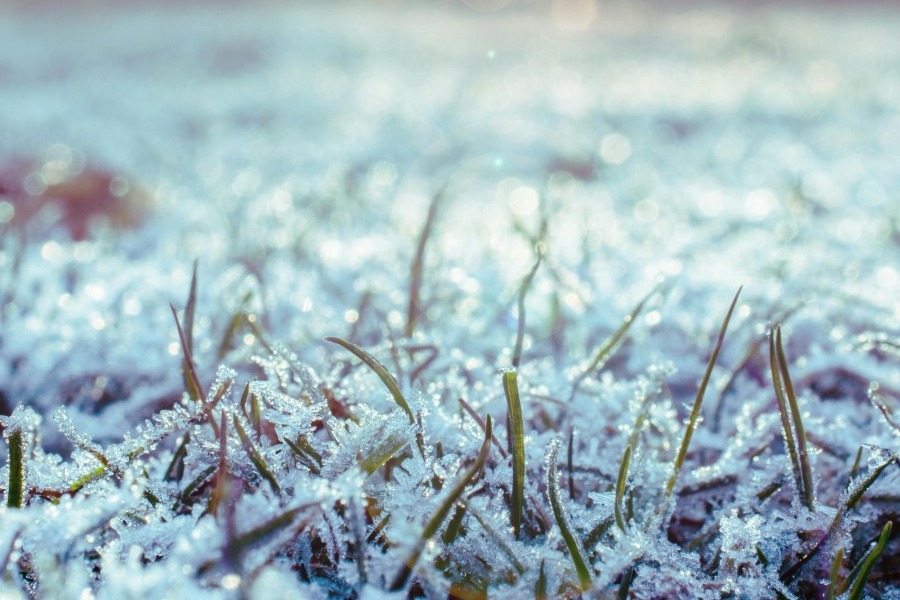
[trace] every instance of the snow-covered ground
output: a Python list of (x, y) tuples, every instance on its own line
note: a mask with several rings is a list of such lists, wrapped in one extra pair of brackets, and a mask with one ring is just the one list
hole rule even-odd
[[(387, 413), (392, 406), (371, 371), (345, 366), (347, 354), (321, 340), (329, 335), (348, 338), (391, 364), (391, 344), (403, 349), (411, 267), (431, 199), (442, 194), (425, 252), (421, 315), (412, 341), (437, 350), (437, 358), (404, 390), (430, 409), (429, 434), (466, 458), (481, 434), (460, 426), (456, 396), (494, 416), (505, 439), (502, 369), (509, 366), (518, 323), (517, 288), (533, 264), (545, 217), (544, 258), (526, 298), (527, 325), (521, 375), (527, 422), (536, 423), (546, 414), (576, 431), (579, 461), (600, 467), (603, 485), (615, 474), (641, 391), (661, 385), (656, 446), (644, 456), (647, 482), (662, 481), (651, 457), (671, 459), (721, 321), (737, 287), (744, 285), (693, 443), (691, 468), (727, 455), (734, 443), (773, 441), (771, 460), (784, 460), (764, 345), (721, 399), (718, 391), (771, 322), (783, 319), (786, 350), (809, 430), (818, 440), (823, 503), (835, 506), (848, 468), (861, 444), (897, 449), (897, 434), (867, 398), (871, 381), (890, 405), (900, 403), (900, 8), (874, 5), (635, 4), (559, 0), (482, 12), (455, 3), (274, 3), (255, 6), (0, 8), (0, 174), (41, 195), (54, 173), (102, 172), (145, 202), (135, 228), (115, 228), (97, 218), (85, 240), (69, 242), (65, 226), (52, 226), (57, 203), (24, 225), (13, 223), (25, 200), (0, 197), (0, 299), (0, 399), (7, 414), (21, 402), (47, 417), (42, 429), (46, 451), (73, 452), (49, 416), (62, 403), (76, 429), (106, 446), (158, 410), (171, 407), (183, 391), (181, 351), (169, 303), (184, 307), (195, 258), (200, 266), (194, 354), (203, 385), (210, 385), (221, 362), (239, 370), (238, 384), (264, 372), (248, 359), (267, 354), (250, 327), (241, 327), (230, 350), (218, 347), (235, 313), (252, 314), (265, 342), (283, 346), (349, 403)], [(620, 321), (659, 281), (663, 281), (602, 378), (590, 377), (567, 410), (573, 380)], [(529, 476), (538, 498), (546, 444), (558, 433), (536, 425), (528, 449)], [(190, 554), (189, 539), (156, 522), (162, 559)], [(108, 590), (125, 589), (130, 555), (115, 543), (125, 558), (108, 569)], [(152, 595), (173, 574), (158, 566), (133, 588)], [(522, 553), (530, 574), (515, 586), (533, 586), (543, 553), (531, 545)], [(580, 518), (589, 524), (598, 508), (585, 495), (602, 489), (585, 482)], [(391, 579), (396, 564), (373, 550), (372, 571)], [(399, 513), (417, 498), (397, 493), (384, 502)], [(125, 490), (97, 511), (138, 503)], [(638, 571), (634, 592), (651, 598), (649, 576)], [(898, 478), (888, 473), (876, 486), (896, 497)], [(345, 466), (336, 459), (327, 464), (342, 487)], [(747, 529), (749, 514), (723, 515)], [(206, 519), (193, 530), (221, 536)], [(566, 580), (561, 566), (552, 565), (551, 582)], [(425, 514), (395, 532), (422, 528)], [(20, 526), (4, 525), (3, 546)], [(596, 565), (619, 561), (600, 552)], [(459, 463), (441, 466), (455, 478)], [(398, 369), (412, 370), (395, 352)]]

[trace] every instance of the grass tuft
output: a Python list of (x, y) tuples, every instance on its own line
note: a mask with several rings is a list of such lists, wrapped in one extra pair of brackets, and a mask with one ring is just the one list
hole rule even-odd
[(843, 501), (838, 508), (829, 528), (812, 549), (802, 555), (795, 561), (782, 569), (780, 576), (781, 581), (788, 583), (793, 580), (800, 571), (832, 538), (837, 533), (847, 514), (857, 506), (866, 492), (875, 482), (886, 468), (892, 464), (898, 463), (898, 455), (894, 453), (888, 453), (876, 466), (869, 471), (862, 481), (856, 484), (851, 482), (850, 488)]
[(806, 437), (798, 404), (789, 373), (783, 348), (780, 326), (776, 326), (769, 336), (770, 368), (785, 438), (785, 444), (788, 450), (799, 500), (809, 511), (814, 512), (814, 488), (807, 450)]

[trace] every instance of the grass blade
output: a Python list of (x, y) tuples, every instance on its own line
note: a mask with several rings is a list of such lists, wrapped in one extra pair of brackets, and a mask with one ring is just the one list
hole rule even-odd
[(797, 453), (797, 447), (794, 437), (794, 431), (790, 421), (790, 416), (781, 380), (780, 369), (777, 363), (777, 352), (775, 348), (774, 330), (769, 336), (770, 368), (784, 436), (784, 442), (790, 458), (796, 493), (801, 502), (805, 505), (805, 487), (803, 483), (799, 460)]
[[(485, 431), (486, 425), (484, 421), (466, 401), (462, 398), (458, 398), (458, 401), (469, 416), (478, 424), (482, 431)], [(508, 455), (507, 450), (502, 445), (496, 437), (492, 435), (492, 440), (499, 453), (504, 460)]]
[(574, 477), (574, 426), (572, 426), (569, 432), (567, 448), (567, 467), (568, 485), (569, 499), (575, 500)]
[(558, 453), (560, 445), (560, 440), (556, 438), (550, 445), (547, 456), (547, 492), (549, 501), (562, 536), (567, 547), (576, 571), (582, 592), (590, 590), (593, 586), (591, 570), (587, 563), (583, 550), (571, 531), (560, 494), (558, 466)]
[(280, 493), (281, 489), (274, 475), (269, 468), (261, 454), (247, 434), (240, 422), (240, 421), (235, 413), (232, 420), (239, 437), (244, 450), (262, 477), (269, 482), (275, 492)]
[(22, 508), (24, 497), (24, 442), (21, 428), (18, 427), (8, 435), (8, 445), (9, 477), (7, 491), (7, 506), (11, 508)]
[(630, 445), (626, 447), (623, 458), (621, 462), (616, 484), (614, 509), (616, 524), (623, 533), (626, 532), (626, 524), (623, 511), (624, 498), (629, 468), (631, 459), (632, 449)]
[(892, 526), (892, 522), (888, 521), (885, 525), (874, 548), (871, 549), (865, 556), (862, 562), (862, 566), (851, 585), (848, 596), (848, 600), (863, 600), (865, 587), (875, 563), (882, 553), (890, 537)]
[(190, 398), (195, 401), (200, 402), (203, 396), (202, 391), (202, 387), (199, 381), (193, 359), (189, 341), (186, 334), (181, 325), (174, 305), (170, 303), (170, 307), (175, 320), (183, 355), (183, 372), (186, 390)]
[(331, 336), (324, 339), (330, 342), (342, 346), (353, 354), (375, 372), (388, 389), (397, 404), (402, 408), (409, 418), (410, 423), (415, 423), (415, 419), (412, 411), (402, 393), (396, 379), (390, 374), (385, 366), (367, 352), (358, 346), (348, 341), (341, 338)]
[(462, 531), (462, 523), (466, 513), (466, 505), (459, 503), (444, 532), (441, 537), (442, 541), (445, 545), (449, 545), (453, 543)]
[(420, 296), (424, 270), (425, 252), (426, 245), (432, 234), (439, 206), (443, 198), (446, 187), (444, 187), (434, 196), (430, 204), (424, 225), (418, 241), (416, 252), (410, 271), (409, 300), (407, 314), (407, 321), (404, 333), (405, 337), (412, 338), (416, 323), (421, 319), (422, 311)]
[(426, 525), (420, 539), (407, 560), (394, 579), (389, 589), (393, 591), (401, 590), (406, 584), (428, 540), (433, 537), (448, 514), (469, 484), (483, 468), (490, 448), (492, 433), (492, 421), (489, 415), (486, 420), (485, 436), (482, 445), (474, 463), (470, 467), (462, 478), (454, 485)]
[(190, 433), (188, 430), (185, 434), (181, 442), (178, 446), (166, 470), (164, 477), (164, 481), (180, 481), (183, 476), (185, 468), (184, 460), (187, 455), (187, 446), (190, 441)]
[(232, 551), (235, 556), (239, 557), (247, 550), (265, 541), (291, 525), (295, 522), (297, 515), (306, 510), (312, 508), (315, 504), (306, 504), (290, 509), (257, 527), (235, 537), (232, 544)]
[(631, 583), (633, 582), (635, 574), (635, 570), (633, 566), (630, 566), (622, 576), (619, 589), (617, 593), (617, 600), (628, 600)]
[(619, 327), (599, 348), (591, 362), (576, 379), (569, 397), (570, 402), (576, 395), (584, 381), (604, 365), (619, 347), (625, 336), (648, 301), (662, 288), (662, 281), (652, 289), (624, 319)]
[(685, 434), (674, 463), (673, 473), (667, 483), (664, 495), (664, 501), (667, 502), (673, 491), (681, 468), (686, 457), (690, 442), (698, 421), (705, 392), (722, 345), (731, 318), (742, 289), (742, 286), (737, 291), (723, 321), (705, 372), (699, 387), (689, 419), (686, 427)]
[(197, 294), (197, 282), (198, 262), (195, 258), (192, 269), (192, 276), (190, 285), (189, 294), (185, 307), (184, 314), (184, 326), (187, 343), (189, 350), (193, 351), (193, 334), (196, 308)]
[(511, 523), (516, 538), (520, 537), (524, 506), (525, 458), (524, 425), (517, 383), (517, 371), (509, 370), (503, 373), (503, 386), (507, 401), (509, 429), (509, 449), (512, 455), (512, 466), (513, 476), (511, 488)]
[(770, 364), (782, 424), (785, 429), (785, 442), (788, 447), (799, 499), (810, 511), (814, 511), (814, 490), (806, 443), (806, 437), (798, 404), (788, 370), (782, 343), (781, 329), (778, 325), (769, 336)]
[(310, 443), (305, 437), (305, 436), (300, 435), (295, 443), (288, 438), (283, 438), (283, 441), (287, 443), (296, 454), (312, 459), (319, 468), (323, 465), (323, 457)]
[(523, 280), (519, 290), (517, 305), (518, 315), (518, 319), (517, 334), (512, 359), (512, 366), (517, 369), (520, 364), (523, 347), (526, 321), (525, 306), (525, 299), (527, 292), (542, 261), (543, 254), (540, 250), (540, 245), (538, 245), (537, 260), (532, 268)]
[(190, 498), (191, 494), (207, 481), (217, 470), (217, 466), (210, 466), (204, 470), (188, 484), (176, 500), (172, 510), (175, 511), (182, 505), (186, 506), (190, 504)]
[(840, 578), (840, 571), (843, 561), (844, 549), (839, 547), (832, 562), (829, 578), (829, 583), (826, 588), (825, 593), (825, 600), (833, 600), (837, 591), (843, 587)]
[(537, 580), (535, 586), (535, 600), (547, 600), (548, 596), (547, 591), (547, 580), (545, 572), (545, 561), (542, 559)]
[(360, 459), (359, 463), (360, 469), (368, 475), (370, 475), (376, 471), (395, 455), (398, 452), (407, 445), (407, 441), (403, 439), (388, 438), (384, 440), (364, 458)]

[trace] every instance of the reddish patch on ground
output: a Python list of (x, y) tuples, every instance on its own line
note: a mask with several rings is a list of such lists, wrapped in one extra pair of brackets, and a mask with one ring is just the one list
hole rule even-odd
[(97, 228), (107, 226), (117, 230), (128, 229), (138, 226), (148, 214), (151, 202), (149, 196), (126, 178), (90, 164), (78, 164), (57, 160), (40, 161), (15, 159), (0, 165), (0, 227), (7, 226), (40, 237), (56, 229), (63, 229), (75, 240), (85, 240)]

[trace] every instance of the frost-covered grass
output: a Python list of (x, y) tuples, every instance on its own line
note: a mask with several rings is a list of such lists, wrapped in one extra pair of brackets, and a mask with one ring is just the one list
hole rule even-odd
[(178, 14), (148, 7), (107, 13), (13, 14), (0, 24), (0, 103), (0, 167), (24, 156), (32, 188), (98, 165), (152, 206), (137, 228), (122, 230), (96, 218), (86, 240), (71, 241), (58, 205), (21, 225), (13, 220), (21, 199), (0, 204), (0, 392), (5, 464), (0, 473), (0, 588), (4, 597), (75, 598), (385, 597), (899, 598), (900, 544), (893, 533), (900, 510), (900, 283), (899, 120), (898, 13), (893, 9), (698, 7), (683, 12), (632, 4), (605, 9), (586, 34), (539, 2), (483, 17), (461, 9), (406, 6), (385, 14), (363, 6), (202, 9)]

